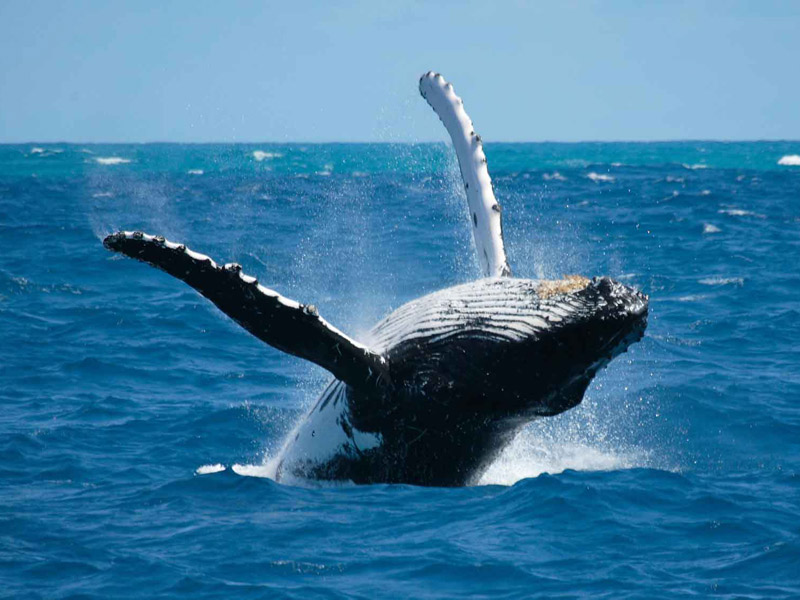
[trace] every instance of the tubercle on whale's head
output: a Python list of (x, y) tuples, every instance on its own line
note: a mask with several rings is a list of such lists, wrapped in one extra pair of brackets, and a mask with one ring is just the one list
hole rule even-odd
[(594, 278), (588, 281), (586, 286), (571, 295), (582, 307), (578, 322), (584, 334), (584, 347), (588, 354), (596, 353), (607, 362), (618, 354), (627, 350), (628, 346), (641, 338), (646, 327), (649, 307), (649, 299), (647, 295), (636, 289), (604, 276)]
[(555, 282), (541, 282), (539, 288), (539, 310), (549, 311), (550, 327), (525, 343), (526, 351), (516, 360), (511, 361), (504, 375), (506, 380), (518, 382), (518, 396), (524, 402), (511, 407), (516, 410), (515, 414), (527, 417), (556, 415), (580, 403), (586, 388), (599, 370), (643, 336), (647, 324), (648, 298), (644, 293), (607, 277), (584, 278), (575, 276)]

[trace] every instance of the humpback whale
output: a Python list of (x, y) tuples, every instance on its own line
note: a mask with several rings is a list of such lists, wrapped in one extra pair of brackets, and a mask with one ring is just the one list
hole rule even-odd
[(374, 326), (364, 341), (354, 340), (322, 318), (314, 305), (298, 303), (264, 286), (234, 263), (222, 264), (165, 238), (134, 231), (121, 231), (104, 238), (105, 247), (154, 266), (187, 283), (249, 332), (274, 348), (318, 364), (334, 376), (311, 409), (290, 434), (275, 461), (275, 478), (280, 481), (301, 479), (450, 486), (466, 485), (476, 480), (524, 426), (535, 419), (559, 414), (579, 404), (590, 382), (600, 369), (644, 335), (648, 310), (648, 296), (607, 277), (568, 276), (561, 280), (533, 280), (513, 278), (503, 245), (500, 206), (494, 194), (482, 143), (452, 86), (440, 74), (429, 72), (420, 77), (419, 91), (443, 122), (455, 148), (464, 185), (477, 257), (483, 278), (432, 293), (402, 305)]

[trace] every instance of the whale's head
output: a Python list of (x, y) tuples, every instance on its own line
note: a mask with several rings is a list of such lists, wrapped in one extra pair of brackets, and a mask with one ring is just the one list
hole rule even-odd
[(554, 415), (573, 407), (581, 401), (586, 388), (596, 373), (615, 357), (627, 350), (630, 345), (641, 339), (646, 328), (648, 312), (648, 297), (643, 293), (608, 277), (587, 278), (572, 276), (559, 281), (539, 281), (536, 308), (544, 317), (548, 326), (527, 340), (514, 353), (516, 360), (511, 360), (506, 374), (510, 380), (517, 381), (520, 395), (529, 399), (523, 412), (528, 415)]

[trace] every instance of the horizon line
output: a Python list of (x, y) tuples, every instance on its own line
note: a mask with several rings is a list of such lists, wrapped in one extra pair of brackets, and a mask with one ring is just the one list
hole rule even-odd
[[(375, 140), (371, 141), (306, 141), (302, 140), (280, 141), (271, 140), (255, 141), (182, 141), (155, 140), (149, 141), (80, 141), (58, 140), (51, 141), (33, 140), (12, 142), (0, 141), (0, 146), (49, 145), (61, 144), (70, 145), (210, 145), (322, 145), (420, 145), (451, 144), (446, 140), (398, 141)], [(650, 140), (622, 139), (599, 140), (595, 139), (581, 140), (516, 140), (512, 141), (504, 140), (491, 141), (483, 140), (486, 145), (499, 144), (633, 144), (701, 143), (800, 143), (800, 139), (775, 138), (676, 138), (674, 139), (654, 139)]]

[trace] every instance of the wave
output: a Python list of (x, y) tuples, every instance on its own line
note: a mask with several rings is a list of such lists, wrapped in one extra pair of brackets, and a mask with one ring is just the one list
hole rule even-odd
[(60, 154), (64, 152), (64, 150), (59, 148), (52, 148), (32, 147), (30, 150), (29, 155), (35, 155), (41, 157), (49, 157), (55, 155)]
[(279, 153), (268, 152), (260, 150), (256, 150), (251, 153), (253, 157), (256, 161), (260, 162), (267, 159), (279, 158), (283, 155)]
[(205, 172), (201, 169), (191, 169), (187, 171), (188, 174), (193, 175), (203, 175), (204, 173)]
[(778, 165), (787, 166), (800, 166), (800, 155), (785, 155), (778, 160)]
[(557, 171), (552, 173), (543, 173), (542, 178), (546, 181), (554, 180), (559, 181), (566, 181), (566, 178)]
[(131, 162), (131, 160), (126, 158), (118, 157), (98, 157), (94, 159), (98, 164), (105, 165), (113, 165), (126, 164)]
[(725, 214), (731, 216), (743, 217), (744, 216), (750, 216), (760, 218), (765, 218), (765, 215), (746, 210), (735, 208), (725, 208), (718, 211), (719, 214)]
[(687, 164), (683, 163), (682, 166), (683, 167), (687, 169), (692, 170), (706, 169), (709, 167), (705, 164)]
[(597, 182), (612, 182), (616, 179), (612, 176), (604, 174), (599, 174), (594, 172), (590, 172), (587, 176), (590, 180)]
[(712, 224), (706, 223), (705, 225), (704, 223), (703, 233), (706, 234), (713, 234), (721, 232), (720, 228)]
[(214, 464), (203, 465), (196, 469), (196, 474), (203, 475), (217, 473), (227, 470), (224, 465), (218, 463)]
[(744, 285), (744, 279), (740, 277), (732, 277), (728, 278), (718, 277), (711, 277), (698, 280), (699, 284), (712, 286), (729, 285), (734, 285), (740, 287)]

